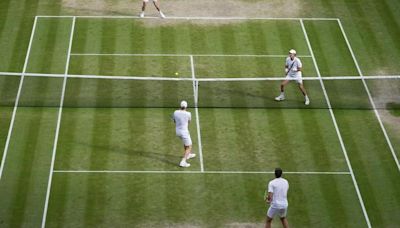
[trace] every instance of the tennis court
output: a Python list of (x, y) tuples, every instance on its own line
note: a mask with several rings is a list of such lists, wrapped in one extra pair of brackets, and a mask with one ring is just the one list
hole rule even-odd
[[(400, 221), (392, 212), (400, 211), (399, 157), (400, 138), (387, 113), (399, 113), (400, 80), (398, 76), (364, 76), (339, 18), (170, 18), (161, 21), (155, 18), (78, 16), (36, 16), (24, 66), (22, 72), (3, 72), (0, 78), (2, 120), (0, 134), (5, 149), (0, 173), (1, 223), (8, 227), (22, 226), (75, 227), (259, 227), (263, 225), (266, 208), (263, 199), (265, 187), (275, 167), (281, 167), (290, 184), (289, 201), (290, 224), (296, 227), (395, 227)], [(171, 115), (182, 99), (188, 100), (193, 119), (190, 128), (195, 150), (198, 155), (187, 169), (178, 168), (182, 148), (175, 134)], [(306, 107), (300, 92), (292, 82), (286, 90), (287, 101), (277, 103), (273, 98), (278, 95), (284, 60), (290, 48), (296, 48), (304, 65), (304, 80), (312, 103)], [(204, 25), (205, 20), (213, 23)]]

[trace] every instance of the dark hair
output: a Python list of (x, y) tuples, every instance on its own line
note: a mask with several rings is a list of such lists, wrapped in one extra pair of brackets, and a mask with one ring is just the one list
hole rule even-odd
[(283, 172), (281, 168), (276, 168), (275, 171), (275, 176), (276, 178), (280, 178), (282, 176), (282, 172)]

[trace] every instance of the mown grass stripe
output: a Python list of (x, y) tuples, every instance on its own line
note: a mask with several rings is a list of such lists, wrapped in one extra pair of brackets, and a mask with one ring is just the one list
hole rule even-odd
[(313, 57), (313, 59), (318, 76), (321, 80), (320, 81), (322, 89), (323, 89), (325, 98), (328, 105), (330, 114), (340, 142), (341, 146), (343, 152), (350, 171), (356, 192), (366, 221), (368, 227), (371, 227), (370, 219), (366, 210), (364, 202), (355, 176), (353, 170), (350, 160), (349, 160), (346, 148), (342, 138), (341, 132), (340, 132), (334, 112), (333, 112), (329, 97), (325, 88), (324, 82), (322, 81), (321, 76), (317, 62), (308, 36), (307, 31), (302, 20), (301, 19), (301, 24), (304, 34), (305, 39), (306, 37), (308, 47), (309, 47), (310, 52)]
[(386, 129), (382, 122), (379, 112), (377, 111), (375, 103), (371, 95), (370, 89), (369, 88), (365, 80), (364, 79), (363, 74), (356, 58), (354, 54), (353, 50), (345, 32), (341, 22), (339, 19), (338, 21), (337, 21), (341, 30), (343, 36), (346, 42), (348, 48), (352, 56), (354, 62), (357, 68), (357, 70), (360, 76), (362, 76), (362, 82), (364, 86), (368, 96), (370, 102), (373, 108), (374, 112), (384, 136), (387, 143), (392, 154), (392, 156), (399, 172), (400, 172), (400, 164), (389, 137), (388, 136)]
[(67, 82), (68, 72), (69, 68), (70, 56), (72, 45), (74, 34), (74, 33), (76, 18), (74, 17), (72, 21), (71, 27), (70, 34), (69, 44), (67, 52), (67, 58), (65, 66), (65, 76), (63, 80), (63, 85), (60, 99), (60, 103), (58, 111), (57, 123), (54, 140), (51, 163), (48, 182), (46, 197), (43, 214), (42, 222), (41, 227), (44, 228), (46, 224), (46, 219), (49, 202), (50, 195), (52, 183), (53, 172), (55, 163), (57, 147), (61, 123), (63, 105), (64, 101), (65, 93)]
[(26, 71), (28, 64), (29, 56), (36, 28), (37, 20), (37, 18), (35, 18), (28, 47), (27, 53), (25, 57), (25, 61), (20, 81), (16, 98), (12, 116), (8, 134), (4, 150), (0, 168), (0, 180), (1, 180), (7, 156), (8, 149), (11, 138), (12, 133), (16, 114), (20, 97), (22, 89), (24, 78), (24, 74)]

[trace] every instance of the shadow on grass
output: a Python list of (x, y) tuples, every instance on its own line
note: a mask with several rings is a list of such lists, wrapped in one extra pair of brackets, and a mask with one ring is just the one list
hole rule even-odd
[[(175, 166), (177, 166), (181, 158), (181, 153), (180, 155), (177, 151), (177, 155), (170, 155), (165, 153), (159, 152), (139, 150), (117, 146), (109, 145), (111, 146), (105, 145), (95, 145), (81, 142), (77, 144), (93, 148), (94, 151), (106, 151), (109, 153), (116, 153), (129, 156), (130, 157), (139, 157), (151, 160), (152, 161), (159, 162)], [(132, 159), (133, 161), (136, 159)]]
[(388, 109), (390, 113), (394, 116), (400, 117), (400, 103), (390, 102), (386, 104), (386, 109)]

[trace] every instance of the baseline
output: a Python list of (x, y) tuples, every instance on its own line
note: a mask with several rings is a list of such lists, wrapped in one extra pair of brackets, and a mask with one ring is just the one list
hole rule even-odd
[[(173, 16), (169, 17), (163, 18), (163, 20), (171, 20), (169, 19), (176, 20), (324, 20), (331, 21), (339, 19), (337, 18), (293, 18), (265, 17), (182, 17)], [(149, 19), (161, 19), (158, 17), (146, 17), (142, 18), (138, 16), (92, 16), (88, 15), (84, 16), (80, 15), (59, 15), (61, 16), (55, 15), (37, 15), (37, 17), (50, 18), (71, 18), (73, 17), (78, 18), (82, 18), (105, 19), (138, 19), (142, 20)]]
[(330, 101), (322, 79), (313, 51), (311, 44), (309, 40), (307, 32), (304, 25), (303, 20), (300, 20), (301, 26), (305, 37), (307, 42), (308, 47), (310, 52), (313, 57), (312, 57), (316, 71), (320, 80), (320, 82), (328, 107), (335, 129), (346, 161), (349, 169), (358, 198), (367, 224), (369, 228), (371, 228), (371, 225), (368, 214), (366, 210), (362, 196), (358, 186), (357, 181), (354, 174), (351, 163), (349, 158), (338, 126), (335, 115), (334, 115)]

